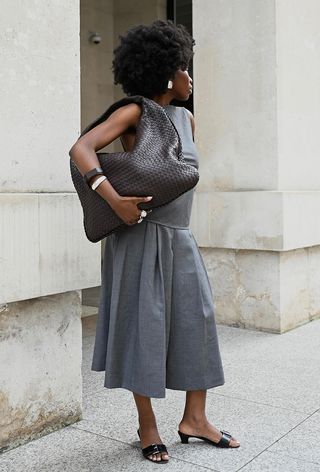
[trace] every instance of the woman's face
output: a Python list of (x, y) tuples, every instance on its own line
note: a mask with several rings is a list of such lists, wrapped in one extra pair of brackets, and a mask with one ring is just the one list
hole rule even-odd
[(173, 83), (172, 91), (174, 95), (177, 100), (181, 100), (183, 101), (188, 100), (189, 96), (192, 92), (192, 80), (190, 76), (189, 77), (188, 69), (184, 70), (180, 69), (178, 69), (172, 81)]

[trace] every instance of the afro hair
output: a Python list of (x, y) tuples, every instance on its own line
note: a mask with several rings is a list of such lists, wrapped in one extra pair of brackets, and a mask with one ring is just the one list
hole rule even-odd
[(169, 79), (173, 79), (177, 69), (186, 70), (193, 55), (193, 48), (195, 41), (189, 33), (185, 26), (181, 24), (175, 25), (172, 20), (155, 20), (150, 26), (140, 24), (130, 28), (125, 35), (119, 35), (120, 43), (113, 51), (114, 57), (112, 63), (112, 68), (114, 75), (114, 84), (121, 84), (123, 91), (128, 95), (142, 95), (148, 98), (152, 98), (156, 95), (164, 93), (167, 89), (167, 84)]

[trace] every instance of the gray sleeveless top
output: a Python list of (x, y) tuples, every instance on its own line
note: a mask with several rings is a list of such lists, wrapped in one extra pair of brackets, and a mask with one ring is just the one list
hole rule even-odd
[[(161, 207), (155, 209), (144, 218), (144, 220), (175, 228), (185, 229), (189, 228), (191, 212), (195, 187), (193, 188), (171, 202)], [(197, 150), (193, 140), (191, 122), (188, 112), (185, 107), (180, 107), (168, 104), (163, 107), (175, 125), (180, 136), (182, 145), (182, 150), (185, 161), (189, 164), (199, 168), (199, 160)]]

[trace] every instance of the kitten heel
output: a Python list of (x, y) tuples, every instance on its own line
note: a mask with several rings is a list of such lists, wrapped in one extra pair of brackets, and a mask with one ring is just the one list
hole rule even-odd
[(178, 430), (178, 433), (180, 437), (181, 441), (183, 444), (187, 444), (188, 443), (189, 435), (186, 434), (181, 432), (181, 431)]

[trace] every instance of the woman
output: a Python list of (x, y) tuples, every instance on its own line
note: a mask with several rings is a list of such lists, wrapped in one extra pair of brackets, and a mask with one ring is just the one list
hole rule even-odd
[[(141, 211), (136, 204), (152, 199), (152, 195), (143, 197), (124, 197), (118, 194), (108, 181), (104, 180), (96, 190), (127, 225), (106, 238), (100, 301), (92, 365), (93, 371), (105, 371), (105, 388), (124, 388), (132, 391), (138, 412), (139, 426), (138, 432), (144, 457), (157, 463), (169, 461), (168, 452), (160, 437), (150, 398), (165, 398), (165, 388), (186, 391), (185, 410), (177, 431), (183, 443), (191, 436), (197, 437), (220, 447), (237, 447), (241, 445), (228, 432), (220, 431), (207, 420), (205, 412), (206, 389), (225, 384), (217, 336), (210, 283), (197, 243), (189, 227), (194, 188), (168, 204), (148, 212)], [(194, 142), (195, 125), (193, 115), (184, 107), (177, 107), (170, 104), (173, 99), (186, 101), (192, 91), (192, 80), (188, 73), (188, 65), (193, 54), (194, 40), (183, 25), (175, 25), (169, 20), (156, 20), (150, 26), (138, 25), (128, 30), (125, 36), (120, 36), (120, 44), (114, 51), (113, 68), (115, 84), (120, 83), (126, 95), (143, 95), (162, 106), (175, 125), (180, 135), (185, 161), (198, 168), (198, 157)], [(70, 150), (70, 155), (83, 175), (99, 165), (95, 152), (120, 137), (125, 151), (129, 151), (134, 147), (135, 133), (141, 114), (140, 104), (130, 103), (117, 109), (102, 123), (83, 135)]]

